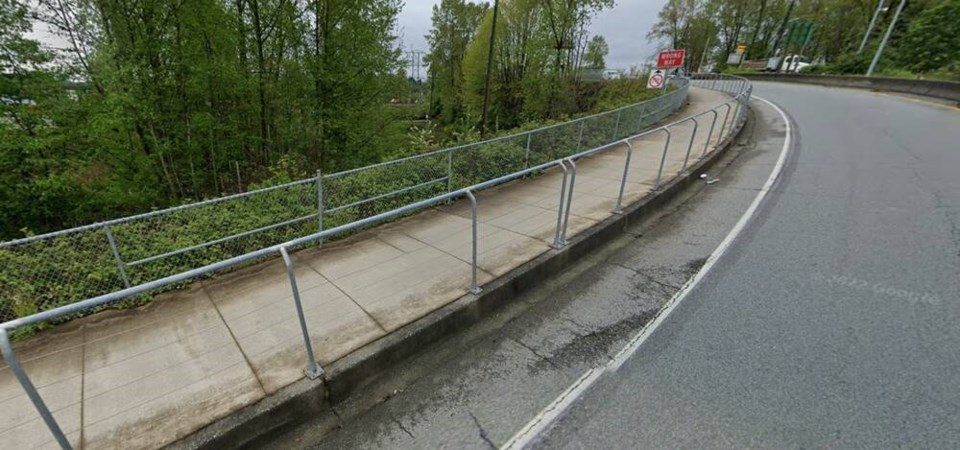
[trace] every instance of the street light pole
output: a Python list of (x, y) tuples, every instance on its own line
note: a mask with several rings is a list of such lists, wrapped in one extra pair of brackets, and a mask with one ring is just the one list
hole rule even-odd
[(898, 7), (892, 21), (885, 34), (866, 74), (867, 76), (871, 76), (875, 71), (884, 50), (901, 14), (907, 0), (902, 0)]
[(858, 56), (862, 53), (866, 45), (867, 44), (876, 24), (879, 15), (884, 8), (885, 0), (880, 0), (878, 6), (873, 15), (863, 39), (861, 44), (856, 54)]

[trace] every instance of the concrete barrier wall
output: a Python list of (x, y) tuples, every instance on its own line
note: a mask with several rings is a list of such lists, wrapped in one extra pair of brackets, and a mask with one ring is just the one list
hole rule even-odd
[(956, 82), (913, 79), (853, 76), (787, 74), (772, 74), (759, 73), (741, 75), (751, 80), (800, 83), (839, 87), (857, 88), (919, 95), (932, 97), (960, 102), (960, 83)]

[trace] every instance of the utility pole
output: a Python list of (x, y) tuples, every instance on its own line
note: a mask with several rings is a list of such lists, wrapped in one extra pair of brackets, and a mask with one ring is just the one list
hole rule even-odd
[(487, 69), (485, 84), (484, 98), (481, 123), (481, 138), (485, 137), (487, 132), (488, 115), (489, 101), (493, 59), (495, 44), (496, 29), (498, 13), (499, 0), (495, 0), (493, 14), (493, 19), (490, 38), (488, 54)]
[[(783, 21), (778, 31), (777, 36), (774, 42), (772, 49), (773, 54), (768, 56), (776, 57), (784, 34), (791, 14), (796, 2), (795, 0), (791, 0), (789, 4)], [(782, 65), (782, 58), (777, 61), (777, 65), (776, 72), (780, 72)]]
[(885, 0), (880, 0), (878, 6), (873, 15), (865, 34), (861, 44), (856, 54), (858, 56), (862, 53), (866, 45), (867, 44), (876, 24), (879, 15), (884, 9)]
[(707, 39), (704, 45), (704, 48), (700, 62), (697, 68), (697, 72), (702, 72), (709, 50), (712, 36), (708, 34)]
[(756, 23), (755, 29), (751, 38), (750, 42), (744, 55), (742, 59), (746, 59), (747, 56), (752, 56), (756, 57), (756, 53), (754, 51), (754, 46), (755, 46), (757, 37), (760, 32), (761, 27), (764, 16), (764, 11), (765, 11), (768, 0), (762, 0)]
[(867, 76), (871, 76), (875, 71), (884, 50), (901, 14), (907, 0), (902, 0), (896, 11), (892, 21), (885, 34), (866, 74)]

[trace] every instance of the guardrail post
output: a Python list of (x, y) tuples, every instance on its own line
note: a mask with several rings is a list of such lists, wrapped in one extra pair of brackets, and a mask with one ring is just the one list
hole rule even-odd
[[(324, 214), (325, 210), (324, 205), (323, 194), (322, 175), (320, 170), (318, 169), (316, 173), (316, 178), (317, 182), (316, 187), (317, 191), (318, 211), (318, 232), (322, 232), (324, 229)], [(322, 246), (324, 240), (320, 239), (318, 241), (318, 246)]]
[(72, 450), (72, 446), (68, 440), (47, 406), (44, 402), (33, 384), (15, 356), (14, 351), (10, 343), (6, 329), (0, 329), (0, 350), (7, 365), (18, 381), (53, 436), (62, 449), (68, 450)]
[(316, 379), (324, 373), (323, 369), (318, 365), (312, 346), (305, 318), (293, 264), (286, 247), (280, 247), (280, 252), (285, 264), (290, 284), (302, 334), (307, 355), (308, 364), (305, 373), (308, 379)]
[(570, 183), (568, 189), (568, 196), (566, 204), (566, 209), (561, 239), (565, 246), (568, 242), (566, 237), (571, 209), (577, 170), (577, 167), (573, 159), (568, 159), (567, 161), (572, 167)]
[(686, 173), (687, 166), (694, 141), (698, 131), (699, 123), (695, 115), (691, 119), (694, 123), (693, 131), (689, 142), (684, 161), (681, 171), (681, 173)]
[(472, 214), (472, 281), (470, 289), (470, 292), (475, 295), (479, 295), (482, 291), (478, 284), (478, 209), (477, 200), (474, 194), (469, 190), (465, 192), (465, 194), (471, 202)]
[(563, 177), (560, 192), (558, 211), (557, 224), (554, 241), (551, 247), (558, 249), (564, 248), (565, 243), (561, 238), (561, 229), (564, 210), (564, 203), (566, 190), (568, 169), (562, 160), (558, 163), (563, 171)]
[(664, 168), (665, 162), (669, 147), (671, 138), (671, 132), (667, 127), (662, 129), (667, 135), (663, 153), (659, 167), (655, 185), (654, 190), (656, 190), (660, 188), (662, 173)]
[(633, 149), (632, 145), (628, 139), (624, 141), (627, 147), (627, 152), (621, 184), (619, 191), (617, 203), (616, 207), (613, 213), (619, 215), (623, 214), (622, 205), (623, 198), (631, 160)]
[(718, 118), (718, 113), (716, 112), (716, 108), (712, 108), (709, 112), (713, 113), (713, 120), (711, 124), (701, 157), (705, 156), (708, 150), (712, 136), (713, 131), (715, 126), (715, 124)]
[(126, 265), (120, 255), (116, 240), (109, 225), (104, 225), (103, 229), (105, 233), (113, 256), (117, 265), (125, 288), (130, 288), (131, 284), (126, 269)]

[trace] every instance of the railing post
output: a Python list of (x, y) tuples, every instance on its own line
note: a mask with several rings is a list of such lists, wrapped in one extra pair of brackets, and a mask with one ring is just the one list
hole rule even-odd
[[(318, 232), (322, 232), (324, 229), (324, 211), (325, 213), (323, 194), (322, 175), (320, 170), (318, 169), (316, 173), (316, 187), (317, 191), (318, 211)], [(322, 246), (323, 241), (321, 238), (318, 242), (318, 246)]]
[(737, 101), (737, 126), (739, 127), (742, 122), (747, 115), (745, 105), (743, 101), (743, 95), (740, 95), (740, 97)]
[(664, 169), (665, 161), (669, 147), (671, 138), (671, 131), (667, 128), (661, 129), (666, 132), (667, 136), (662, 157), (660, 163), (655, 185), (654, 190), (656, 190), (660, 188), (663, 169)]
[(583, 138), (584, 130), (586, 119), (581, 119), (578, 140), (577, 149), (575, 153), (579, 153), (580, 150), (582, 146), (582, 140)]
[(53, 436), (62, 449), (67, 450), (72, 450), (72, 446), (68, 440), (26, 373), (23, 369), (15, 355), (7, 334), (7, 330), (0, 328), (0, 350), (7, 365), (18, 381)]
[(626, 183), (629, 171), (630, 163), (633, 151), (633, 147), (629, 140), (624, 141), (627, 147), (627, 152), (621, 184), (619, 191), (617, 203), (614, 214), (620, 215), (623, 213), (622, 204)]
[(477, 200), (474, 194), (469, 190), (465, 192), (465, 194), (471, 202), (472, 214), (472, 281), (470, 289), (470, 292), (475, 295), (479, 295), (482, 291), (478, 284), (478, 209)]
[(530, 161), (529, 161), (531, 142), (533, 132), (528, 132), (527, 135), (525, 154), (525, 169), (529, 169), (530, 165)]
[(720, 106), (726, 106), (726, 111), (724, 120), (722, 123), (720, 131), (718, 137), (718, 143), (724, 139), (724, 132), (726, 129), (726, 125), (729, 119), (729, 116), (731, 111), (731, 107), (729, 103), (726, 103)]
[(450, 150), (447, 152), (448, 156), (448, 172), (447, 181), (448, 193), (452, 192), (452, 183), (453, 161), (453, 150)]
[(689, 142), (684, 161), (681, 171), (681, 173), (686, 173), (689, 158), (696, 135), (699, 127), (699, 123), (695, 115), (691, 119), (694, 123), (693, 131)]
[(646, 119), (647, 109), (647, 102), (644, 102), (641, 107), (640, 116), (637, 132), (641, 132), (643, 130), (644, 122), (645, 117)]
[(715, 126), (715, 124), (718, 118), (718, 113), (716, 112), (716, 108), (715, 108), (708, 111), (713, 113), (713, 118), (704, 147), (701, 157), (705, 156), (708, 150), (712, 136), (713, 131)]
[(280, 252), (285, 264), (290, 284), (302, 334), (307, 355), (308, 364), (305, 373), (308, 379), (316, 379), (323, 375), (324, 371), (317, 363), (308, 331), (294, 269), (293, 264), (286, 247), (280, 247)]
[(568, 189), (568, 195), (566, 205), (566, 209), (561, 239), (565, 246), (568, 242), (566, 237), (571, 210), (577, 170), (577, 167), (573, 159), (568, 159), (567, 162), (572, 166), (570, 182)]
[(623, 110), (621, 109), (622, 110), (618, 110), (617, 118), (612, 140), (616, 140), (618, 138), (620, 126), (622, 115)]
[(131, 284), (126, 269), (126, 265), (120, 255), (116, 240), (109, 225), (104, 225), (103, 229), (105, 233), (113, 256), (117, 265), (125, 288), (130, 288)]
[(561, 229), (564, 210), (564, 203), (566, 190), (568, 169), (562, 160), (558, 163), (563, 171), (563, 177), (560, 192), (558, 211), (557, 224), (554, 241), (551, 246), (556, 249), (561, 249), (565, 244), (561, 238)]

